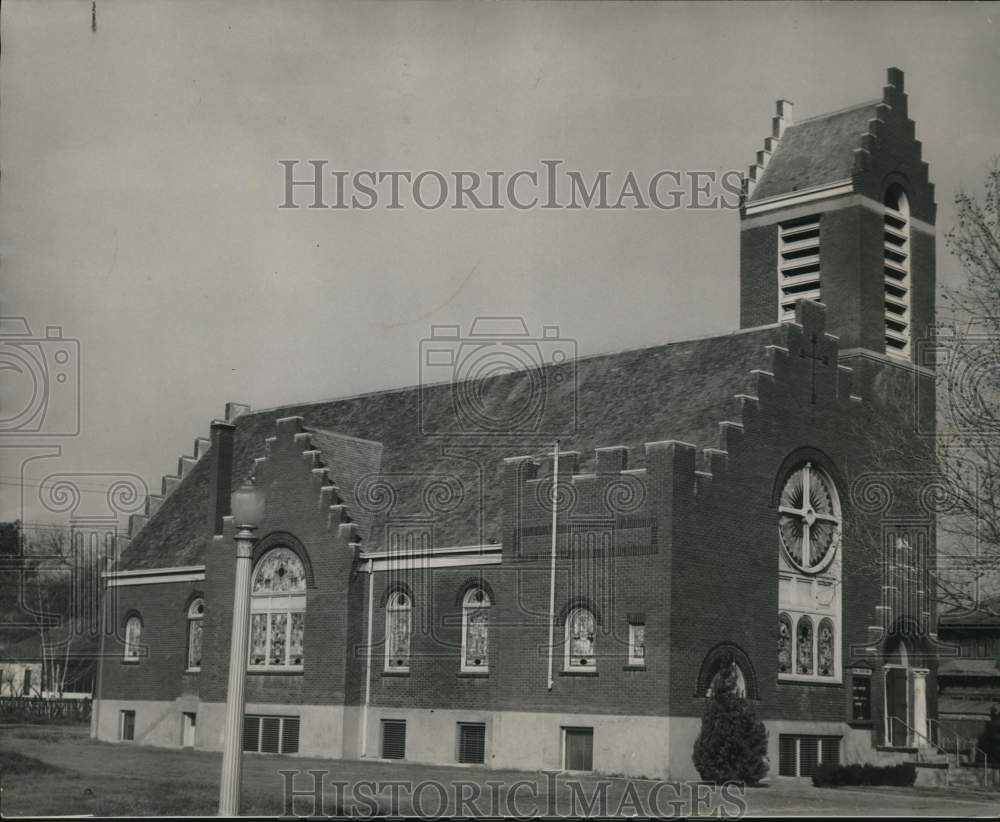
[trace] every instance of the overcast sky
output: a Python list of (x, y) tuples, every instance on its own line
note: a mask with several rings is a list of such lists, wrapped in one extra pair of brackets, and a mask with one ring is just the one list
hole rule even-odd
[[(534, 332), (554, 324), (587, 355), (737, 328), (739, 214), (731, 209), (433, 210), (278, 210), (284, 197), (281, 159), (326, 159), (330, 170), (540, 171), (542, 159), (557, 159), (589, 176), (606, 169), (620, 182), (630, 169), (645, 179), (659, 170), (744, 170), (768, 134), (776, 97), (792, 99), (797, 119), (881, 96), (887, 66), (901, 67), (939, 203), (939, 279), (948, 280), (956, 270), (940, 239), (952, 218), (951, 200), (958, 186), (975, 187), (1000, 146), (1000, 6), (993, 4), (627, 4), (243, 2), (96, 2), (96, 31), (92, 30), (91, 0), (5, 2), (0, 10), (3, 61), (0, 67), (0, 242), (3, 315), (26, 317), (36, 337), (53, 325), (80, 344), (80, 434), (69, 437), (0, 436), (0, 519), (19, 515), (18, 478), (28, 457), (28, 519), (41, 518), (32, 486), (53, 473), (77, 474), (85, 505), (99, 511), (110, 474), (136, 474), (154, 489), (230, 399), (264, 407), (417, 383), (419, 342), (436, 322), (467, 325), (476, 315), (519, 315)], [(24, 386), (7, 371), (0, 401), (10, 409)], [(67, 401), (55, 385), (49, 403)]]

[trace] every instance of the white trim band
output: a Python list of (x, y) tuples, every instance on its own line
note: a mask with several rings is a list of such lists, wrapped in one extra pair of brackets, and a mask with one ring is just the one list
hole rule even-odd
[(752, 215), (814, 201), (853, 193), (854, 189), (852, 178), (836, 181), (767, 198), (747, 205), (743, 211), (747, 217)]
[(164, 568), (131, 570), (103, 572), (101, 576), (105, 579), (107, 587), (115, 587), (200, 581), (205, 579), (205, 565), (197, 566), (183, 566)]

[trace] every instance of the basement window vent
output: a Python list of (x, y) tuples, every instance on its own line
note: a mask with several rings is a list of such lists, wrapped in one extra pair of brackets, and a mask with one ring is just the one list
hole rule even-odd
[(383, 759), (404, 759), (406, 743), (406, 720), (382, 720), (382, 740), (381, 755)]
[(277, 716), (245, 715), (243, 726), (243, 748), (244, 752), (293, 754), (299, 752), (299, 741), (300, 721), (299, 717)]
[(802, 736), (781, 734), (779, 738), (779, 776), (811, 777), (820, 763), (840, 764), (840, 737), (832, 736)]
[(909, 210), (906, 195), (900, 186), (894, 184), (887, 192), (884, 199), (883, 252), (885, 339), (886, 352), (908, 356), (910, 344), (910, 233)]
[(779, 321), (790, 321), (795, 319), (795, 303), (800, 299), (820, 300), (820, 215), (811, 215), (781, 223), (779, 227)]
[(459, 723), (458, 762), (464, 764), (485, 764), (485, 746), (486, 728), (484, 723)]

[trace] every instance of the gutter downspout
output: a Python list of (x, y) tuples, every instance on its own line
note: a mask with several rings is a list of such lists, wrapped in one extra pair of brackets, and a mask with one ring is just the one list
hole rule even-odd
[(557, 507), (559, 472), (559, 439), (555, 443), (553, 477), (552, 504), (552, 528), (550, 574), (549, 626), (548, 681), (548, 690), (551, 691), (554, 683), (553, 674), (555, 583), (557, 536)]
[[(108, 592), (108, 579), (101, 573), (102, 588), (100, 596), (100, 633), (98, 657), (96, 662), (95, 693), (92, 698), (91, 738), (98, 739), (100, 724), (100, 710), (102, 698), (103, 672), (105, 657), (106, 615)], [(108, 564), (105, 556), (102, 565), (102, 571), (106, 572)]]
[(362, 735), (361, 746), (361, 758), (365, 758), (367, 754), (367, 739), (368, 719), (371, 685), (373, 601), (373, 559), (369, 559), (367, 564), (368, 584), (367, 638), (366, 647), (366, 673), (365, 694), (363, 708), (361, 730)]

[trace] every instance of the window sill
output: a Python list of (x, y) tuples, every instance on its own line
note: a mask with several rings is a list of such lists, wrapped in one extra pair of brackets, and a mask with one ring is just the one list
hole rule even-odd
[(136, 657), (131, 657), (122, 659), (122, 664), (138, 664), (140, 661), (140, 659)]
[(629, 663), (625, 665), (621, 668), (625, 671), (646, 671), (646, 664)]
[(595, 669), (565, 669), (559, 672), (559, 676), (578, 677), (594, 677), (598, 676), (598, 671)]
[(275, 666), (271, 667), (251, 668), (247, 669), (247, 675), (301, 675), (305, 672), (303, 667), (288, 667)]
[(390, 670), (382, 670), (382, 677), (410, 677), (410, 669), (392, 669)]
[(872, 728), (874, 725), (874, 721), (870, 719), (866, 720), (858, 719), (851, 719), (853, 720), (848, 720), (847, 724), (853, 727), (862, 729), (867, 728)]
[(194, 667), (190, 668), (187, 668), (185, 671), (186, 674), (197, 674), (201, 672), (201, 668), (199, 667)]
[(843, 680), (835, 677), (823, 677), (815, 675), (778, 674), (778, 680), (779, 684), (814, 684), (832, 686), (839, 686), (843, 685)]
[(489, 670), (476, 669), (474, 670), (462, 670), (457, 674), (461, 678), (489, 678)]

